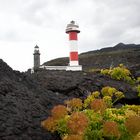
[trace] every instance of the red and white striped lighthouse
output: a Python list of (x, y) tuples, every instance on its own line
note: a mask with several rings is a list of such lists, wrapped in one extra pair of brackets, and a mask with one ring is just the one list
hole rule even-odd
[(66, 29), (66, 33), (69, 34), (69, 41), (70, 53), (69, 62), (70, 60), (69, 65), (70, 66), (74, 67), (75, 65), (75, 67), (78, 66), (77, 69), (79, 66), (81, 71), (81, 66), (79, 65), (78, 56), (78, 43), (77, 45), (78, 39), (78, 33), (80, 33), (79, 26), (75, 24), (75, 21), (71, 21), (67, 26)]

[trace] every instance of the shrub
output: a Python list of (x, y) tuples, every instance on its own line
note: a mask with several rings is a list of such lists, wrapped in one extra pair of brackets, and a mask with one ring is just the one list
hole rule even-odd
[(116, 89), (109, 86), (105, 86), (107, 87), (103, 87), (101, 91), (102, 95), (105, 96), (111, 96), (112, 98), (113, 94), (117, 91)]
[(139, 138), (140, 126), (140, 106), (138, 105), (125, 105), (118, 109), (117, 108), (113, 108), (112, 105), (119, 99), (123, 97), (123, 93), (119, 91), (112, 87), (107, 86), (109, 87), (105, 87), (101, 89), (102, 96), (99, 91), (92, 92), (84, 101), (84, 105), (81, 99), (76, 98), (69, 100), (65, 101), (66, 106), (62, 105), (55, 106), (51, 111), (51, 117), (49, 117), (45, 120), (41, 122), (41, 126), (49, 131), (53, 133), (53, 132), (57, 131), (60, 135), (63, 140), (101, 140), (105, 138), (105, 139), (112, 140), (138, 140)]
[(72, 113), (72, 114), (69, 120), (68, 121), (67, 126), (70, 131), (70, 133), (75, 134), (81, 134), (79, 135), (83, 134), (88, 125), (88, 119), (86, 115), (82, 112), (76, 112)]
[(56, 119), (55, 121), (53, 117), (48, 117), (47, 119), (41, 122), (41, 126), (47, 130), (51, 132), (53, 132), (57, 130), (57, 124)]
[(93, 126), (98, 124), (91, 123), (88, 128), (87, 128), (84, 136), (84, 140), (105, 140), (103, 139), (102, 130), (101, 129), (97, 130), (99, 129), (93, 129), (92, 125)]
[(129, 117), (128, 117), (125, 123), (125, 125), (129, 132), (133, 135), (137, 135), (140, 131), (140, 116), (131, 116)]
[(108, 69), (101, 69), (101, 74), (106, 75), (110, 75), (110, 70)]
[(84, 112), (87, 116), (89, 120), (89, 124), (85, 132), (84, 136), (84, 140), (97, 140), (102, 139), (102, 131), (103, 117), (102, 118), (101, 114), (97, 113), (90, 109), (86, 109), (85, 111), (84, 109)]
[[(100, 73), (104, 75), (110, 76), (112, 78), (117, 80), (121, 80), (125, 81), (133, 86), (134, 86), (134, 89), (135, 87), (138, 93), (139, 98), (140, 96), (140, 84), (139, 86), (140, 81), (140, 77), (137, 77), (137, 79), (134, 78), (129, 70), (122, 64), (121, 64), (117, 67), (116, 67), (108, 69), (102, 69)], [(102, 90), (102, 94), (105, 96), (108, 92), (109, 87), (104, 87), (106, 88)], [(138, 84), (137, 86), (135, 85)]]
[(131, 72), (122, 64), (121, 64), (117, 67), (116, 67), (108, 69), (103, 69), (101, 70), (101, 74), (110, 76), (112, 78), (118, 80), (123, 80), (131, 84), (134, 84), (136, 80), (133, 78)]
[[(108, 106), (111, 107), (114, 103), (118, 101), (119, 99), (124, 98), (124, 96), (123, 92), (119, 91), (112, 87), (108, 86), (104, 87), (101, 89), (102, 96), (103, 95), (104, 96), (103, 99)], [(112, 102), (112, 97), (114, 97), (114, 99)]]
[(63, 117), (68, 114), (67, 109), (66, 107), (62, 105), (57, 105), (59, 106), (55, 106), (51, 111), (52, 117), (55, 119), (59, 119)]
[(137, 116), (137, 113), (135, 111), (128, 109), (125, 111), (125, 114), (126, 118), (132, 117), (133, 116)]
[(94, 102), (94, 99), (99, 97), (100, 93), (99, 91), (95, 91), (91, 93), (84, 101), (83, 107), (85, 108), (89, 107), (90, 104), (93, 100)]
[(119, 138), (120, 136), (119, 127), (118, 129), (118, 124), (116, 122), (110, 121), (106, 121), (103, 125), (103, 135), (106, 137), (115, 137)]
[(96, 112), (103, 113), (107, 107), (105, 101), (104, 103), (103, 99), (96, 99), (92, 102), (91, 103), (90, 105), (91, 109), (92, 109)]
[(125, 122), (126, 118), (125, 117), (125, 113), (123, 112), (126, 112), (121, 109), (107, 108), (104, 113), (103, 116), (104, 116), (104, 120), (109, 121), (114, 121), (118, 123), (119, 124), (121, 124)]
[(138, 105), (126, 105), (122, 108), (125, 109), (125, 112), (129, 110), (134, 112), (139, 115), (140, 115), (139, 113), (140, 111), (140, 106)]
[(65, 101), (65, 103), (67, 106), (69, 111), (71, 112), (72, 111), (76, 111), (82, 109), (83, 104), (81, 99), (77, 98), (73, 98), (73, 99)]
[(123, 92), (117, 91), (118, 92), (114, 92), (116, 93), (114, 94), (116, 98), (120, 99), (124, 97), (124, 96)]

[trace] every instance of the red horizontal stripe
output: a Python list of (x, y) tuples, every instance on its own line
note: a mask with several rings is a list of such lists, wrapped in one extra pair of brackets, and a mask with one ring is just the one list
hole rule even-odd
[(69, 32), (69, 40), (77, 40), (77, 32)]
[(78, 59), (78, 52), (70, 52), (70, 60), (73, 61), (77, 61)]

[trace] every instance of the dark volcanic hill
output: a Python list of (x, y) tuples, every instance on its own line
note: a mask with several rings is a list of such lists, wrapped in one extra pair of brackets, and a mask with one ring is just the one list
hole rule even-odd
[(53, 135), (50, 135), (40, 127), (40, 122), (48, 116), (50, 108), (55, 105), (58, 104), (62, 103), (65, 98), (66, 98), (64, 94), (62, 97), (61, 93), (58, 97), (51, 95), (54, 95), (54, 93), (40, 86), (36, 79), (25, 74), (26, 73), (22, 73), (15, 71), (14, 71), (4, 62), (0, 58), (0, 140), (36, 140), (51, 139), (56, 138), (51, 136)]
[[(0, 59), (0, 140), (61, 140), (57, 134), (51, 134), (41, 128), (40, 123), (43, 120), (47, 118), (50, 113), (50, 109), (55, 105), (59, 104), (63, 104), (64, 100), (76, 97), (83, 99), (91, 92), (97, 90), (101, 90), (102, 87), (107, 86), (111, 86), (125, 93), (125, 98), (119, 101), (117, 105), (128, 104), (140, 104), (140, 99), (138, 96), (138, 94), (132, 86), (122, 81), (117, 81), (109, 78), (98, 73), (92, 73), (85, 71), (78, 72), (66, 71), (49, 71), (43, 70), (36, 73), (31, 74), (27, 73), (21, 73), (17, 71), (12, 70), (4, 61)], [(140, 50), (139, 45), (128, 45), (120, 44), (115, 47), (103, 49), (96, 51), (84, 53), (80, 55), (80, 60), (82, 64), (83, 62), (84, 69), (94, 68), (107, 67), (111, 65), (116, 65), (120, 62), (123, 63), (132, 68), (133, 72), (138, 74), (139, 68), (139, 59)], [(46, 63), (57, 64), (64, 64), (65, 59), (60, 59), (56, 60)], [(112, 57), (113, 62), (111, 63), (109, 60), (108, 55)], [(118, 52), (120, 58), (116, 59)], [(96, 64), (94, 63), (96, 59)], [(97, 62), (99, 63), (97, 67)]]
[[(90, 69), (93, 68), (108, 68), (111, 66), (116, 66), (121, 63), (122, 63), (129, 68), (133, 67), (137, 67), (136, 66), (140, 68), (140, 45), (132, 44), (126, 44), (120, 43), (113, 47), (104, 48), (99, 50), (86, 52), (79, 55), (79, 61), (81, 65), (82, 65), (84, 70)], [(43, 63), (46, 65), (68, 65), (69, 61), (68, 58), (59, 58)]]

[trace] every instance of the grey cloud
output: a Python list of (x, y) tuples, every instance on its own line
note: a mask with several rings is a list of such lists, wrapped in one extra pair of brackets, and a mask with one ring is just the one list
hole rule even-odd
[(48, 7), (48, 2), (45, 0), (31, 0), (29, 1), (25, 4), (23, 6), (21, 10), (20, 11), (20, 15), (19, 15), (21, 19), (21, 20), (25, 20), (28, 23), (34, 24), (38, 26), (42, 26), (44, 19), (47, 18), (47, 19), (51, 17), (51, 14), (48, 9), (49, 5)]
[[(132, 38), (134, 39), (134, 34), (129, 34), (129, 38), (127, 32), (129, 32), (129, 30), (134, 30), (134, 28), (140, 29), (140, 17), (139, 13), (140, 1), (134, 0), (135, 1), (131, 0), (119, 0), (114, 2), (113, 0), (103, 1), (99, 0), (97, 3), (96, 13), (98, 13), (92, 17), (92, 23), (89, 24), (92, 24), (94, 28), (96, 27), (98, 31), (98, 38), (100, 38), (101, 42), (96, 45), (101, 44), (103, 48), (105, 44), (111, 44), (114, 42), (118, 43), (119, 42), (122, 40), (125, 40), (126, 42), (130, 42), (128, 41), (132, 39), (129, 39)], [(136, 30), (135, 34), (140, 35), (140, 32), (139, 34)], [(127, 40), (128, 38), (129, 40)], [(98, 39), (97, 41), (99, 41)]]
[(14, 41), (12, 40), (17, 41), (19, 39), (17, 38), (18, 36), (15, 31), (9, 31), (5, 32), (5, 33), (0, 35), (0, 40), (4, 41), (9, 40), (10, 41)]
[[(127, 36), (130, 29), (132, 33), (134, 29), (135, 28), (139, 29), (140, 27), (140, 16), (139, 12), (140, 2), (139, 0), (103, 0), (89, 0), (85, 1), (77, 0), (19, 0), (21, 1), (16, 0), (16, 1), (13, 7), (17, 7), (18, 11), (16, 14), (18, 15), (21, 21), (22, 22), (26, 22), (29, 28), (31, 26), (36, 26), (41, 29), (45, 29), (50, 28), (48, 29), (56, 30), (56, 34), (58, 33), (59, 27), (66, 28), (61, 26), (63, 25), (64, 26), (66, 22), (67, 21), (72, 19), (73, 18), (78, 21), (78, 22), (80, 26), (83, 34), (85, 34), (83, 42), (85, 42), (82, 44), (87, 44), (89, 45), (88, 49), (92, 49), (94, 45), (96, 48), (100, 46), (104, 47), (104, 43), (107, 44), (111, 44), (114, 42), (120, 42), (120, 40), (125, 40), (132, 38), (134, 38), (133, 35), (129, 34), (129, 38)], [(140, 33), (136, 32), (137, 36), (140, 35)], [(90, 31), (90, 35), (86, 35), (88, 31), (89, 33)], [(9, 38), (9, 35), (7, 35), (7, 38)], [(82, 26), (83, 26), (83, 30), (82, 31)], [(7, 3), (8, 0), (6, 0)], [(11, 2), (10, 0), (8, 1)]]

